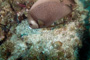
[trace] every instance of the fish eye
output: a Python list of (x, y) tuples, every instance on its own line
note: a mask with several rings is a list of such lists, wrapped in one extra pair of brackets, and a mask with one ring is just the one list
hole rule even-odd
[(31, 26), (34, 25), (30, 23), (29, 25)]

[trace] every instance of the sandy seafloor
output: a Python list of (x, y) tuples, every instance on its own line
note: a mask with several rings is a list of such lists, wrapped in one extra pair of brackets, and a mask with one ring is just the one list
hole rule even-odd
[[(37, 0), (17, 0), (19, 1), (13, 0), (0, 0), (0, 60), (90, 60), (90, 0), (75, 0), (77, 8), (76, 6), (71, 14), (73, 16), (71, 17), (66, 16), (65, 18), (59, 19), (61, 20), (54, 22), (57, 24), (59, 23), (57, 22), (62, 22), (63, 20), (67, 21), (65, 23), (61, 24), (58, 26), (51, 27), (49, 28), (31, 29), (30, 30), (29, 25), (27, 19), (27, 11), (24, 9), (29, 9), (35, 2)], [(26, 4), (27, 8), (25, 8), (19, 7), (22, 5), (17, 5), (16, 2), (18, 2), (22, 4)], [(24, 13), (24, 14), (20, 16), (15, 16), (16, 12), (19, 12)], [(69, 18), (73, 20), (71, 21), (69, 21)], [(27, 2), (30, 1), (30, 3)], [(16, 13), (19, 14), (21, 14), (20, 13)]]

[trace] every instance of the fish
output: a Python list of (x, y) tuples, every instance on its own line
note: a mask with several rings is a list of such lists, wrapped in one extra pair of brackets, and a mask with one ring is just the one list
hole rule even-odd
[(58, 20), (64, 17), (72, 12), (72, 11), (71, 7), (67, 6), (70, 4), (74, 4), (69, 0), (68, 1), (66, 0), (62, 1), (58, 0), (37, 0), (32, 6), (28, 12), (28, 22), (31, 28), (33, 29), (44, 28), (48, 27), (57, 20)]

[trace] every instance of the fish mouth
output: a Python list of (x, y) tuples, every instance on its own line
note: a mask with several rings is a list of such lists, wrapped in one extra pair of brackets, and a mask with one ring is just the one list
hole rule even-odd
[(38, 20), (37, 23), (39, 28), (43, 28), (44, 26), (44, 22), (40, 20)]

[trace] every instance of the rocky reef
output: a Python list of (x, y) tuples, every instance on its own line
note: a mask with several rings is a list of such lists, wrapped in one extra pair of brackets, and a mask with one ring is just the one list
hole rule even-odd
[[(73, 8), (73, 12), (67, 16), (59, 20), (54, 23), (54, 26), (46, 28), (35, 29), (31, 29), (29, 26), (27, 19), (28, 9), (34, 4), (36, 0), (17, 0), (19, 1), (13, 0), (0, 0), (0, 60), (79, 60), (79, 55), (78, 51), (83, 45), (82, 40), (85, 29), (86, 31), (85, 24), (85, 19), (86, 19), (89, 12), (90, 11), (86, 8), (89, 8), (90, 5), (88, 4), (85, 6), (82, 4), (90, 2), (89, 0), (85, 1), (75, 0), (75, 6)], [(89, 19), (90, 21), (90, 16)], [(90, 30), (89, 27), (88, 29)]]

